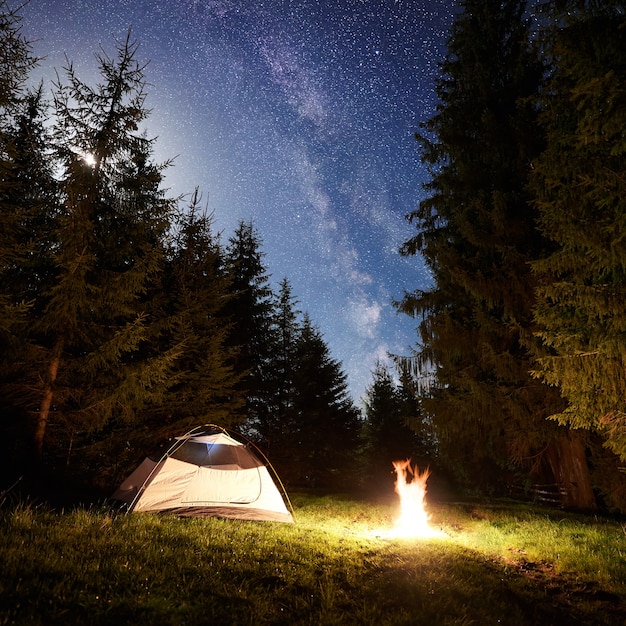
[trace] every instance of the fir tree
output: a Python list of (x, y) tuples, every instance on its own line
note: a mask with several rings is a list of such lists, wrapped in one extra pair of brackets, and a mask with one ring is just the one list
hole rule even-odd
[(34, 207), (37, 203), (47, 201), (52, 179), (50, 171), (46, 164), (45, 133), (41, 123), (42, 101), (41, 89), (29, 93), (24, 84), (38, 61), (32, 56), (30, 43), (20, 34), (20, 16), (9, 8), (4, 0), (0, 4), (0, 351), (4, 356), (0, 368), (4, 365), (10, 370), (10, 353), (20, 341), (15, 337), (24, 320), (24, 315), (29, 299), (18, 276), (23, 275), (22, 268), (30, 262), (37, 249), (33, 234), (39, 232), (33, 222), (35, 214)]
[(297, 356), (297, 348), (300, 329), (299, 312), (289, 279), (284, 278), (279, 285), (279, 290), (274, 303), (272, 314), (271, 337), (272, 345), (267, 377), (268, 398), (270, 402), (264, 420), (256, 425), (259, 439), (278, 468), (288, 464), (289, 451), (294, 447), (294, 434), (297, 429), (297, 424), (294, 405), (296, 392), (295, 385), (295, 373), (298, 365)]
[(538, 377), (559, 389), (568, 402), (567, 407), (551, 416), (562, 424), (601, 433), (610, 449), (626, 460), (626, 294), (626, 255), (623, 244), (626, 221), (626, 96), (624, 90), (626, 79), (626, 22), (623, 2), (571, 2), (550, 3), (552, 23), (560, 26), (548, 30), (545, 48), (552, 66), (550, 78), (541, 98), (542, 120), (548, 136), (547, 148), (535, 165), (533, 184), (542, 232), (555, 243), (553, 254), (533, 263), (541, 283), (535, 314), (543, 329), (539, 334), (543, 345), (534, 369)]
[(225, 253), (225, 266), (230, 286), (231, 295), (224, 312), (232, 322), (227, 345), (233, 350), (232, 370), (240, 379), (238, 390), (247, 399), (243, 416), (248, 422), (249, 428), (254, 429), (258, 423), (263, 423), (266, 419), (271, 406), (270, 392), (267, 385), (271, 348), (271, 317), (273, 293), (269, 284), (269, 277), (263, 261), (260, 238), (253, 225), (242, 221), (229, 241)]
[(11, 9), (6, 0), (0, 0), (0, 119), (3, 129), (6, 130), (6, 123), (11, 121), (16, 106), (20, 110), (26, 82), (31, 71), (37, 65), (39, 60), (32, 54), (32, 44), (21, 34), (21, 24), (22, 18), (18, 11)]
[(24, 366), (29, 360), (27, 334), (29, 327), (29, 312), (33, 306), (34, 295), (45, 281), (47, 273), (46, 260), (47, 243), (42, 234), (50, 230), (45, 207), (54, 206), (56, 189), (48, 159), (49, 140), (43, 122), (45, 108), (41, 88), (28, 90), (25, 84), (38, 60), (32, 56), (30, 43), (20, 34), (20, 15), (9, 8), (6, 2), (0, 2), (0, 416), (0, 426), (5, 444), (0, 447), (0, 454), (12, 479), (26, 455), (24, 448), (28, 448), (29, 430), (23, 407), (26, 393), (23, 384)]
[(342, 372), (340, 363), (332, 358), (320, 332), (312, 323), (309, 316), (305, 314), (297, 347), (297, 363), (294, 378), (295, 391), (294, 406), (296, 414), (296, 446), (292, 451), (293, 470), (290, 474), (292, 480), (308, 487), (353, 487), (357, 479), (355, 475), (360, 413), (351, 400), (348, 389), (346, 375)]
[(232, 324), (224, 312), (230, 298), (230, 284), (224, 268), (223, 252), (218, 236), (212, 231), (212, 215), (202, 208), (200, 195), (197, 189), (192, 195), (189, 206), (176, 220), (154, 294), (150, 299), (150, 313), (158, 329), (151, 352), (157, 354), (166, 350), (176, 349), (179, 353), (170, 373), (170, 384), (162, 401), (145, 411), (145, 419), (149, 422), (152, 440), (175, 435), (201, 423), (215, 423), (228, 427), (237, 426), (239, 412), (245, 400), (237, 389), (238, 379), (232, 368), (232, 350), (226, 346)]
[(146, 116), (143, 69), (136, 60), (136, 46), (129, 37), (118, 45), (116, 58), (98, 57), (102, 81), (95, 89), (78, 79), (71, 64), (66, 67), (65, 82), (57, 81), (54, 91), (55, 118), (51, 121), (59, 184), (58, 204), (54, 210), (54, 226), (48, 234), (48, 256), (53, 272), (48, 287), (36, 294), (28, 341), (36, 355), (23, 382), (31, 397), (24, 407), (35, 416), (34, 442), (37, 455), (41, 458), (46, 438), (60, 446), (67, 446), (76, 432), (100, 429), (111, 419), (132, 419), (136, 411), (165, 390), (175, 350), (141, 360), (140, 348), (151, 332), (144, 299), (163, 259), (162, 243), (174, 205), (160, 190), (163, 168), (151, 163), (152, 142), (138, 131)]
[(442, 449), (466, 474), (467, 481), (502, 490), (502, 469), (522, 469), (558, 482), (567, 493), (566, 502), (587, 508), (594, 505), (582, 447), (571, 442), (569, 433), (548, 423), (545, 418), (561, 404), (560, 394), (531, 378), (528, 345), (532, 340), (533, 325), (532, 308), (535, 283), (527, 265), (542, 252), (546, 244), (535, 230), (535, 215), (526, 188), (531, 162), (541, 149), (532, 100), (539, 88), (543, 69), (529, 45), (529, 31), (523, 16), (524, 4), (521, 0), (489, 1), (465, 0), (448, 42), (448, 53), (437, 90), (440, 102), (435, 116), (424, 125), (424, 133), (419, 136), (423, 159), (430, 166), (431, 178), (426, 188), (430, 195), (410, 217), (420, 232), (403, 246), (403, 254), (423, 254), (432, 271), (435, 285), (427, 291), (406, 294), (399, 309), (421, 318), (418, 375), (431, 364), (435, 369), (435, 384), (423, 404), (436, 421)]

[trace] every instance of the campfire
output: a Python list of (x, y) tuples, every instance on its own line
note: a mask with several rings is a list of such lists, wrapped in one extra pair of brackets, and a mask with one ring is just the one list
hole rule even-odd
[(431, 527), (429, 523), (429, 517), (425, 508), (426, 483), (431, 471), (427, 469), (420, 473), (417, 466), (413, 467), (410, 459), (403, 461), (395, 461), (393, 464), (396, 475), (395, 489), (400, 499), (400, 516), (396, 519), (393, 529), (383, 535), (390, 538), (429, 538), (442, 536), (442, 532)]

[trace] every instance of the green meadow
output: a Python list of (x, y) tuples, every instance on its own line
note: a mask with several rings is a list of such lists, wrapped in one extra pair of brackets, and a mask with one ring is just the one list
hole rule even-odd
[(443, 536), (429, 540), (385, 538), (398, 509), (396, 502), (373, 502), (338, 496), (317, 497), (297, 494), (293, 496), (296, 524), (247, 522), (216, 519), (180, 519), (169, 515), (123, 514), (106, 506), (57, 510), (37, 504), (5, 503), (0, 510), (0, 624), (74, 624), (193, 625), (334, 624), (479, 625), (626, 624), (626, 525), (614, 519), (577, 515), (510, 502), (430, 504), (431, 525), (443, 531)]

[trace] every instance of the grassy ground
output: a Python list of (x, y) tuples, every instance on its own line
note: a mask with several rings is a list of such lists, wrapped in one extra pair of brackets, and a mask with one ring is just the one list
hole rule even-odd
[(479, 625), (626, 624), (626, 527), (615, 521), (532, 508), (512, 503), (431, 505), (431, 522), (446, 532), (442, 538), (426, 540), (393, 540), (383, 538), (396, 512), (395, 504), (375, 504), (335, 496), (321, 498), (293, 495), (297, 524), (290, 525), (134, 514), (125, 516), (103, 508), (57, 511), (31, 505), (4, 506), (0, 513), (0, 624), (74, 624), (193, 625), (334, 624)]

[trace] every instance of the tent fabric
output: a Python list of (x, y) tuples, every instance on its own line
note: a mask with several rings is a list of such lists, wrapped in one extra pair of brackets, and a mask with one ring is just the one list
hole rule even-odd
[(246, 446), (223, 432), (217, 434), (182, 436), (160, 462), (147, 459), (124, 481), (113, 495), (114, 499), (126, 502), (131, 510), (148, 512), (167, 511), (178, 515), (206, 517), (211, 516), (227, 518), (293, 522), (293, 518), (284, 501), (265, 464)]
[(112, 498), (130, 504), (135, 498), (148, 479), (158, 463), (150, 458), (146, 458), (137, 468), (120, 486), (117, 491), (113, 494)]

